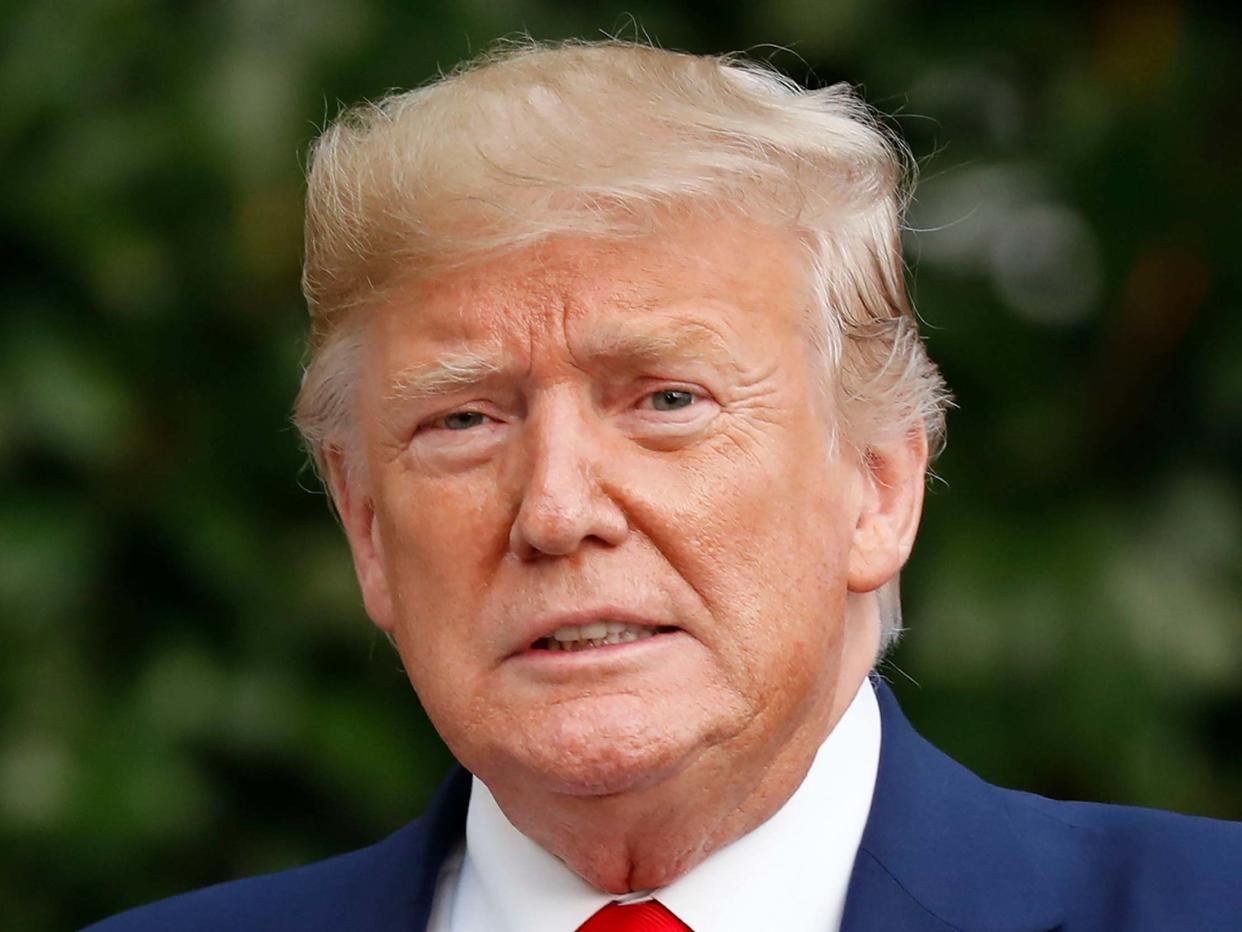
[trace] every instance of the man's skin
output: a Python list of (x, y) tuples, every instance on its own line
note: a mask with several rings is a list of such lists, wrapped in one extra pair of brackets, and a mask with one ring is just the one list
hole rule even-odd
[[(864, 455), (834, 430), (835, 416), (810, 339), (800, 242), (793, 235), (750, 222), (686, 217), (644, 238), (619, 242), (565, 237), (392, 288), (364, 320), (364, 359), (356, 402), (359, 448), (330, 453), (330, 474), (370, 618), (394, 640), (428, 715), (458, 760), (486, 783), (513, 824), (596, 887), (614, 893), (663, 886), (770, 817), (800, 784), (818, 747), (850, 702), (875, 660), (879, 631), (874, 592), (904, 564), (918, 527), (927, 454), (921, 432), (869, 444)], [(594, 620), (625, 621), (655, 636), (578, 650), (546, 650), (554, 630)]]

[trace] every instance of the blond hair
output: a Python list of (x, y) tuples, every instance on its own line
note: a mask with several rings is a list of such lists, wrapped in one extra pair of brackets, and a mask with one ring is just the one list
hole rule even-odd
[[(617, 238), (640, 236), (685, 210), (742, 217), (792, 230), (804, 245), (811, 317), (807, 335), (821, 355), (840, 435), (861, 451), (883, 438), (924, 430), (933, 454), (942, 444), (947, 391), (925, 350), (906, 294), (900, 236), (909, 163), (905, 151), (847, 85), (808, 90), (764, 65), (733, 56), (695, 56), (619, 41), (543, 44), (528, 41), (506, 44), (426, 86), (345, 110), (316, 141), (310, 151), (303, 286), (311, 317), (310, 357), (294, 412), (296, 423), (321, 471), (327, 449), (350, 447), (360, 319), (388, 288), (462, 262), (563, 234)], [(891, 641), (898, 629), (886, 622), (884, 640)]]

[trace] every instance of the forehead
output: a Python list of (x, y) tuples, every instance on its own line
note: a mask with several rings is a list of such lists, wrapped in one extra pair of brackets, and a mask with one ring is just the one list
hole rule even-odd
[(735, 307), (779, 323), (781, 318), (800, 316), (805, 304), (800, 244), (792, 233), (739, 221), (723, 222), (681, 222), (639, 239), (607, 240), (565, 236), (435, 275), (400, 290), (377, 314), (380, 329), (398, 328), (409, 337), (411, 328), (426, 341), (506, 342), (511, 336), (558, 325), (570, 330), (587, 323), (590, 330), (612, 329), (668, 313), (716, 316), (726, 307)]

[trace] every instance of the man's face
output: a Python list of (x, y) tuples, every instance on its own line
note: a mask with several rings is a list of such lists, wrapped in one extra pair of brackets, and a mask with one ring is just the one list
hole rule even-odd
[(365, 458), (344, 515), (370, 614), (397, 642), (406, 670), (431, 719), (459, 760), (490, 784), (517, 781), (559, 792), (596, 795), (646, 787), (690, 767), (732, 767), (803, 735), (817, 743), (827, 728), (847, 641), (846, 601), (867, 479), (852, 457), (831, 455), (831, 420), (803, 330), (806, 301), (793, 238), (754, 226), (688, 223), (634, 242), (562, 238), (409, 287), (369, 319), (359, 403)]

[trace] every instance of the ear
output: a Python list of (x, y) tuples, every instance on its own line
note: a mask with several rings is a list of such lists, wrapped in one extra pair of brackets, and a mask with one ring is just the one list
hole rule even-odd
[(326, 460), (329, 487), (352, 553), (355, 570), (368, 616), (384, 632), (391, 635), (395, 626), (395, 615), (392, 594), (387, 577), (383, 543), (372, 499), (366, 492), (362, 479), (351, 473), (341, 448), (333, 447), (327, 451)]
[(919, 428), (889, 443), (868, 447), (863, 458), (862, 499), (853, 535), (849, 564), (848, 588), (852, 592), (869, 592), (878, 588), (898, 573), (910, 554), (921, 517), (928, 455), (926, 433)]

